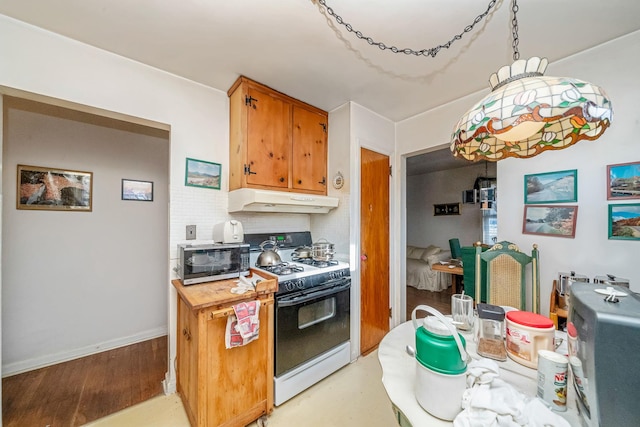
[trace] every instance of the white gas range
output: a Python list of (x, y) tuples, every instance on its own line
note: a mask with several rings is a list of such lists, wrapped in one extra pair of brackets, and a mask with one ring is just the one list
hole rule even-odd
[[(316, 262), (311, 258), (296, 259), (293, 254), (297, 247), (312, 247), (310, 232), (285, 233), (245, 234), (245, 242), (250, 244), (250, 262), (252, 266), (277, 276), (279, 288), (275, 296), (274, 355), (274, 403), (278, 406), (350, 362), (350, 272), (348, 263), (335, 260)], [(262, 250), (259, 245), (266, 241), (276, 242), (282, 263), (274, 266), (256, 267), (256, 262)], [(264, 245), (264, 249), (272, 249), (271, 245)]]

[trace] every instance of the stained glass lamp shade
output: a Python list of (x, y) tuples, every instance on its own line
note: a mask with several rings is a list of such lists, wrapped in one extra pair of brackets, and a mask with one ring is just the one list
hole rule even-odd
[(554, 150), (566, 148), (583, 139), (595, 140), (609, 127), (612, 115), (612, 105), (604, 90), (590, 83), (571, 78), (547, 77), (543, 75), (548, 63), (546, 58), (533, 57), (526, 60), (517, 60), (512, 65), (503, 67), (489, 78), (492, 92), (465, 113), (455, 127), (452, 135), (451, 150), (454, 155), (473, 161), (484, 159), (494, 161), (510, 157), (528, 158), (547, 150)]

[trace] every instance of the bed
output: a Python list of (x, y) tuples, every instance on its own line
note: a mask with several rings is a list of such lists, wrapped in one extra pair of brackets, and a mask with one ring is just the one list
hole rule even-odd
[(429, 245), (425, 247), (407, 246), (406, 259), (406, 284), (420, 290), (426, 290), (436, 292), (446, 289), (451, 283), (451, 279), (448, 274), (432, 270), (430, 266), (441, 261), (448, 261), (452, 258), (450, 250), (441, 248), (433, 245)]

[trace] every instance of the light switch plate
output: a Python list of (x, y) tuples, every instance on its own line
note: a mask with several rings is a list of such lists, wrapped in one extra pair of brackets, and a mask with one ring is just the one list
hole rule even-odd
[(196, 225), (187, 225), (186, 228), (186, 239), (188, 240), (192, 240), (196, 239)]

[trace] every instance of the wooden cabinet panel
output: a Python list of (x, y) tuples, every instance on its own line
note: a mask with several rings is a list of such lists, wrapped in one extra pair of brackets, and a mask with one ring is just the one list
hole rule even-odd
[(310, 190), (319, 192), (326, 191), (327, 180), (326, 176), (327, 168), (327, 116), (301, 107), (293, 106), (292, 178), (292, 187), (298, 191)]
[(265, 91), (255, 88), (249, 88), (248, 92), (251, 99), (251, 104), (248, 108), (248, 123), (251, 125), (247, 127), (247, 161), (250, 171), (245, 178), (248, 185), (264, 185), (281, 189), (289, 188), (290, 137), (291, 125), (291, 105)]
[(244, 77), (240, 77), (228, 91), (230, 99), (230, 142), (229, 189), (255, 188), (327, 195), (327, 139), (328, 113), (290, 97)]
[(207, 380), (207, 426), (221, 426), (233, 420), (232, 425), (243, 426), (250, 423), (266, 413), (268, 391), (272, 396), (273, 380), (272, 358), (267, 356), (273, 349), (268, 343), (273, 341), (273, 337), (268, 335), (274, 330), (267, 326), (273, 321), (273, 299), (261, 301), (260, 314), (260, 337), (248, 345), (226, 349), (223, 339), (227, 321), (227, 315), (207, 320), (206, 331), (208, 346), (207, 366), (206, 370), (209, 374)]

